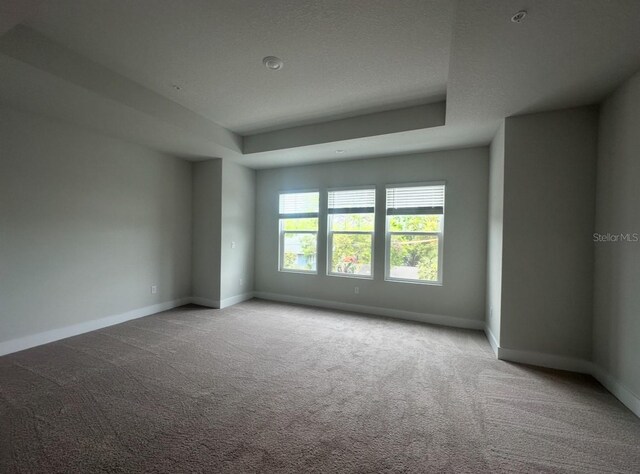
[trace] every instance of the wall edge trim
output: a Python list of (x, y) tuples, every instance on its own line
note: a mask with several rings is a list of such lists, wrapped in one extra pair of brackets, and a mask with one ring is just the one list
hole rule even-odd
[[(534, 366), (550, 368), (586, 374), (591, 375), (617, 399), (637, 416), (640, 418), (640, 397), (612, 375), (608, 374), (602, 367), (588, 360), (563, 356), (527, 351), (523, 351), (511, 349), (507, 349), (497, 346), (497, 359), (505, 361), (526, 364)], [(492, 344), (490, 332), (485, 332), (490, 344)]]
[(220, 300), (214, 300), (202, 297), (194, 296), (193, 296), (188, 299), (190, 303), (202, 306), (216, 309), (220, 309)]
[(498, 346), (498, 350), (497, 359), (505, 361), (514, 362), (555, 369), (587, 374), (592, 374), (592, 363), (587, 360), (579, 358), (558, 355), (538, 352), (512, 349), (508, 349), (503, 347)]
[(594, 363), (592, 374), (595, 379), (599, 382), (621, 402), (637, 416), (640, 418), (640, 397), (613, 376), (608, 374), (598, 365)]
[(185, 305), (191, 302), (191, 298), (185, 297), (132, 310), (118, 314), (90, 320), (75, 324), (52, 329), (29, 335), (0, 342), (0, 356), (6, 355), (71, 337), (93, 331), (150, 315)]
[(402, 310), (394, 310), (389, 308), (369, 306), (328, 300), (310, 298), (269, 292), (255, 291), (254, 297), (267, 300), (299, 304), (318, 307), (389, 317), (397, 319), (407, 320), (439, 325), (469, 329), (482, 330), (484, 327), (484, 321), (467, 319), (449, 316), (424, 313), (413, 312)]
[(232, 306), (239, 303), (252, 299), (254, 296), (254, 291), (245, 293), (226, 298), (219, 302), (219, 308), (221, 309)]
[(498, 356), (499, 350), (499, 346), (498, 342), (490, 328), (488, 324), (484, 326), (484, 331), (486, 336), (495, 355)]

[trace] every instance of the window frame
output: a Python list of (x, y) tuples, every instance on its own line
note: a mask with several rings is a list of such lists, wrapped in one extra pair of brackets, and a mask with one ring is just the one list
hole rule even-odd
[[(359, 185), (353, 186), (333, 188), (326, 189), (327, 195), (327, 203), (326, 208), (327, 216), (327, 261), (326, 272), (327, 276), (370, 280), (374, 280), (375, 244), (376, 214), (377, 185)], [(373, 221), (374, 227), (372, 231), (331, 231), (331, 219), (332, 215), (329, 211), (329, 201), (328, 197), (330, 192), (350, 191), (356, 191), (359, 190), (373, 190), (374, 194), (373, 217)], [(341, 273), (332, 271), (333, 243), (333, 234), (344, 234), (367, 235), (371, 235), (371, 260), (370, 264), (371, 270), (371, 275), (365, 275)], [(348, 215), (348, 212), (343, 215)]]
[[(446, 191), (447, 187), (445, 181), (431, 181), (429, 182), (390, 184), (385, 185), (385, 206), (384, 210), (385, 222), (385, 273), (384, 278), (386, 282), (407, 283), (420, 285), (439, 286), (443, 286), (443, 266), (444, 244), (444, 232), (446, 209)], [(387, 190), (391, 188), (414, 187), (427, 187), (430, 186), (444, 186), (444, 202), (443, 211), (441, 215), (441, 223), (439, 231), (389, 231), (389, 218), (393, 216), (388, 214), (387, 194)], [(391, 275), (391, 257), (390, 253), (391, 247), (391, 239), (392, 235), (422, 235), (426, 236), (433, 235), (437, 236), (438, 240), (438, 280), (421, 280), (393, 277)], [(414, 214), (405, 214), (409, 216)]]
[[(320, 226), (320, 190), (317, 188), (313, 189), (293, 190), (282, 190), (278, 192), (278, 230), (279, 234), (278, 263), (278, 272), (289, 273), (311, 275), (318, 275), (318, 269), (319, 232)], [(315, 270), (288, 269), (284, 267), (284, 250), (285, 234), (316, 234), (316, 253)], [(303, 217), (298, 214), (294, 217), (282, 217), (283, 214), (280, 213), (280, 196), (288, 194), (302, 194), (305, 193), (318, 193), (318, 211), (314, 213), (308, 213)], [(283, 228), (283, 219), (296, 219), (294, 218), (317, 218), (317, 229), (314, 231), (285, 231)]]

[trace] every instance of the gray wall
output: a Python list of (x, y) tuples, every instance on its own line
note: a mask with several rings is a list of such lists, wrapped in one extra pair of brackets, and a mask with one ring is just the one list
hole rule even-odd
[[(261, 170), (257, 172), (256, 237), (256, 291), (430, 314), (458, 317), (476, 321), (484, 321), (485, 312), (487, 233), (488, 148), (484, 147), (433, 153), (277, 169)], [(284, 273), (278, 271), (278, 191), (317, 188), (324, 192), (328, 188), (355, 185), (376, 185), (378, 192), (377, 207), (384, 210), (384, 184), (446, 180), (447, 184), (444, 242), (443, 286), (434, 286), (384, 281), (384, 212), (379, 212), (376, 226), (374, 280), (326, 276), (326, 222), (321, 218), (319, 237), (318, 275)], [(321, 210), (327, 198), (321, 192)], [(355, 286), (360, 288), (360, 294), (354, 294)]]
[(497, 345), (500, 345), (500, 332), (502, 285), (503, 219), (504, 195), (505, 138), (505, 126), (503, 121), (490, 146), (489, 185), (488, 247), (487, 252), (487, 305), (486, 309), (487, 321), (487, 326)]
[(226, 160), (222, 163), (222, 179), (221, 256), (221, 292), (220, 299), (224, 300), (253, 292), (254, 267), (255, 227), (255, 197), (256, 171)]
[[(640, 242), (596, 243), (594, 334), (594, 360), (601, 370), (635, 394), (636, 399), (640, 399)], [(596, 220), (596, 231), (601, 234), (640, 233), (640, 195), (638, 188), (640, 181), (640, 74), (637, 74), (613, 94), (604, 104), (601, 110), (599, 145)]]
[(425, 128), (437, 127), (445, 125), (446, 101), (438, 102), (373, 113), (308, 125), (304, 125), (278, 130), (245, 136), (243, 142), (243, 153), (248, 154), (280, 149), (287, 149), (321, 143), (328, 143), (364, 137), (375, 136)]
[(192, 264), (192, 296), (200, 299), (199, 303), (216, 307), (219, 303), (221, 292), (221, 280), (220, 276), (221, 264), (221, 227), (222, 191), (222, 159), (211, 160), (193, 163), (192, 214), (193, 227)]
[(505, 124), (505, 158), (502, 297), (500, 343), (505, 348), (586, 359), (590, 359), (592, 331), (593, 251), (592, 235), (594, 226), (595, 186), (598, 117), (596, 108), (580, 108), (508, 118)]
[[(42, 118), (0, 107), (0, 342), (103, 317), (120, 314), (147, 306), (189, 296), (191, 283), (191, 171), (189, 163), (139, 147)], [(158, 294), (151, 294), (150, 285), (158, 285)]]

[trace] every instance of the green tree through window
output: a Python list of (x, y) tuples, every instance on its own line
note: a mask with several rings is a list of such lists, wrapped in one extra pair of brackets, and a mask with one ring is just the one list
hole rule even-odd
[(318, 226), (319, 192), (306, 192), (304, 193), (284, 193), (280, 195), (280, 270), (289, 271), (315, 272), (317, 268), (317, 236)]
[(329, 259), (330, 265), (329, 274), (338, 275), (368, 277), (372, 276), (372, 252), (375, 221), (375, 189), (370, 188), (366, 189), (359, 189), (330, 191), (328, 195), (328, 212), (329, 216), (328, 225), (329, 232), (328, 241)]
[(419, 186), (392, 188), (387, 188), (387, 225), (388, 251), (387, 278), (391, 279), (430, 282), (440, 282), (441, 274), (440, 263), (444, 208), (444, 186), (439, 184), (434, 186)]

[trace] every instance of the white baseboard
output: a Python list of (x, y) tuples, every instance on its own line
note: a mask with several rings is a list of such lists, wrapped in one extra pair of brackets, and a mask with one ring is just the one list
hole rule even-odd
[(564, 370), (592, 375), (597, 380), (638, 417), (640, 417), (640, 396), (638, 396), (617, 380), (608, 374), (600, 367), (596, 364), (587, 360), (541, 353), (508, 349), (500, 347), (488, 326), (485, 326), (485, 333), (490, 344), (499, 360), (521, 363), (530, 365)]
[(640, 397), (607, 373), (600, 367), (586, 360), (556, 355), (502, 348), (489, 328), (483, 321), (469, 320), (460, 318), (361, 305), (264, 292), (251, 292), (217, 301), (199, 297), (188, 297), (148, 306), (123, 313), (14, 339), (0, 343), (0, 356), (5, 355), (110, 326), (157, 313), (191, 303), (214, 308), (228, 307), (255, 297), (265, 299), (382, 316), (441, 325), (472, 329), (484, 329), (487, 338), (498, 359), (508, 361), (581, 373), (591, 374), (617, 398), (635, 414), (640, 418)]
[(593, 364), (593, 370), (592, 375), (619, 400), (637, 416), (640, 417), (640, 396), (634, 393), (621, 383), (605, 372), (600, 366)]
[(214, 308), (224, 308), (252, 298), (254, 293), (246, 293), (219, 301), (196, 297), (188, 297), (140, 308), (123, 313), (50, 330), (6, 341), (0, 343), (0, 356), (5, 355), (81, 334), (160, 312), (191, 303)]
[(257, 291), (253, 293), (254, 297), (268, 300), (299, 304), (368, 314), (440, 325), (479, 330), (484, 329), (484, 321), (466, 319), (448, 316), (414, 312), (378, 307), (367, 306), (356, 304), (302, 297), (297, 296)]
[(491, 330), (488, 325), (484, 325), (484, 331), (490, 345), (499, 360), (514, 362), (536, 366), (587, 374), (592, 374), (593, 370), (593, 366), (592, 362), (582, 359), (545, 353), (531, 351), (511, 349), (501, 347), (497, 339)]
[(220, 301), (218, 300), (213, 300), (201, 297), (192, 297), (190, 298), (189, 299), (190, 303), (196, 304), (202, 306), (218, 309), (220, 308)]
[(485, 325), (484, 330), (485, 333), (493, 351), (494, 351), (495, 355), (498, 356), (499, 350), (499, 344), (495, 336), (491, 330), (488, 325)]
[(198, 305), (217, 309), (221, 309), (232, 306), (239, 303), (250, 299), (254, 297), (253, 292), (249, 292), (243, 294), (237, 295), (221, 300), (212, 300), (207, 298), (199, 297), (191, 297), (190, 302)]
[(527, 351), (523, 351), (503, 348), (496, 343), (495, 338), (487, 326), (485, 332), (490, 343), (496, 353), (499, 360), (509, 361), (531, 365), (587, 374), (591, 375), (597, 380), (638, 417), (640, 417), (640, 397), (629, 389), (623, 384), (608, 374), (600, 367), (594, 363), (583, 359)]
[(242, 294), (238, 295), (221, 300), (219, 307), (222, 309), (242, 302), (254, 298), (254, 293), (252, 292)]
[(150, 315), (187, 304), (192, 300), (189, 298), (183, 298), (148, 306), (123, 313), (50, 330), (2, 342), (0, 342), (0, 356), (16, 352), (41, 345), (92, 331), (117, 324)]
[(592, 374), (592, 362), (582, 359), (538, 352), (509, 349), (498, 346), (498, 359), (508, 361), (555, 369), (587, 374)]

